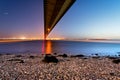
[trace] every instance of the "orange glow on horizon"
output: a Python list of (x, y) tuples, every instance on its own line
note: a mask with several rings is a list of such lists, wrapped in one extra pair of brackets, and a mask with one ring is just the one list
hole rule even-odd
[(24, 37), (20, 37), (20, 39), (24, 40), (27, 39), (27, 38), (23, 36)]
[(63, 40), (65, 38), (48, 38), (45, 40)]

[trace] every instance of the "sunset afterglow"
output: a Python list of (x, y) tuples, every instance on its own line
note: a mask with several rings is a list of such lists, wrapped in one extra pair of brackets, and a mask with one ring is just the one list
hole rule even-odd
[(23, 40), (27, 39), (27, 38), (23, 36), (24, 37), (19, 38)]
[[(59, 40), (59, 38), (70, 39), (100, 39), (120, 39), (120, 15), (120, 0), (76, 0), (75, 4), (71, 7), (61, 20), (57, 23), (56, 27), (52, 30), (48, 37), (49, 38), (51, 39), (58, 38), (54, 40)], [(9, 39), (14, 37), (16, 39), (43, 39), (44, 28), (43, 9), (43, 0), (0, 0), (0, 39)], [(19, 36), (21, 35), (25, 35), (25, 37)], [(48, 31), (50, 30), (48, 27)]]

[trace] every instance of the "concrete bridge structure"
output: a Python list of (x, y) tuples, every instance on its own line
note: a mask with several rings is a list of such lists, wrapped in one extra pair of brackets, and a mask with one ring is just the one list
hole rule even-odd
[(44, 39), (45, 37), (45, 40), (48, 35), (59, 21), (67, 11), (72, 5), (75, 1), (76, 0), (44, 0)]

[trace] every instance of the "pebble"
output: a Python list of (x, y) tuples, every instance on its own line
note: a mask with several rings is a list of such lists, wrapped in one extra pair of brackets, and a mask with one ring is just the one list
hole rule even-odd
[[(2, 67), (0, 66), (0, 80), (16, 80), (17, 77), (17, 80), (31, 80), (29, 79), (36, 80), (120, 80), (120, 68), (120, 64), (115, 64), (109, 59), (103, 57), (100, 61), (99, 59), (88, 58), (85, 60), (80, 59), (82, 58), (73, 58), (67, 57), (67, 59), (60, 57), (61, 61), (57, 63), (46, 63), (42, 62), (42, 59), (44, 58), (37, 58), (31, 59), (28, 57), (21, 57), (19, 58), (25, 61), (23, 64), (17, 63), (15, 61), (11, 62), (12, 61), (6, 61), (12, 57), (9, 58), (10, 55), (6, 55), (5, 57), (3, 54), (4, 58), (0, 58), (0, 60), (4, 60), (4, 63), (0, 63), (0, 65), (5, 65)], [(69, 61), (66, 60), (69, 59)], [(59, 61), (59, 56), (58, 59)], [(15, 76), (16, 75), (18, 76)]]

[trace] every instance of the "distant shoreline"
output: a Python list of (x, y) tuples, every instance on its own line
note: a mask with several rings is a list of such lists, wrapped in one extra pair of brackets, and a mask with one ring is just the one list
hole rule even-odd
[[(98, 40), (100, 39), (96, 40), (98, 39), (94, 40), (96, 39), (91, 40), (93, 39), (89, 40), (50, 40), (53, 41), (70, 41), (83, 42), (96, 42), (109, 43), (120, 43), (120, 40), (104, 40), (106, 39), (102, 40), (104, 39)], [(18, 42), (31, 41), (43, 41), (43, 39), (23, 39), (25, 40), (21, 39), (0, 39), (0, 43), (4, 43), (7, 42), (5, 43), (10, 42)]]
[[(89, 40), (50, 40), (53, 41), (77, 41), (90, 42), (120, 42), (120, 40), (109, 40), (105, 39), (107, 40), (103, 39), (105, 40), (100, 39), (102, 40), (97, 39), (99, 40), (95, 39), (97, 40), (92, 39), (94, 40), (91, 39)], [(44, 39), (0, 39), (0, 42), (10, 42), (23, 41), (40, 41), (38, 40), (42, 41)], [(47, 40), (49, 40), (48, 38)]]
[(0, 43), (5, 42), (16, 42), (29, 41), (34, 41), (32, 40), (27, 40), (29, 39), (24, 40), (20, 39), (0, 39)]

